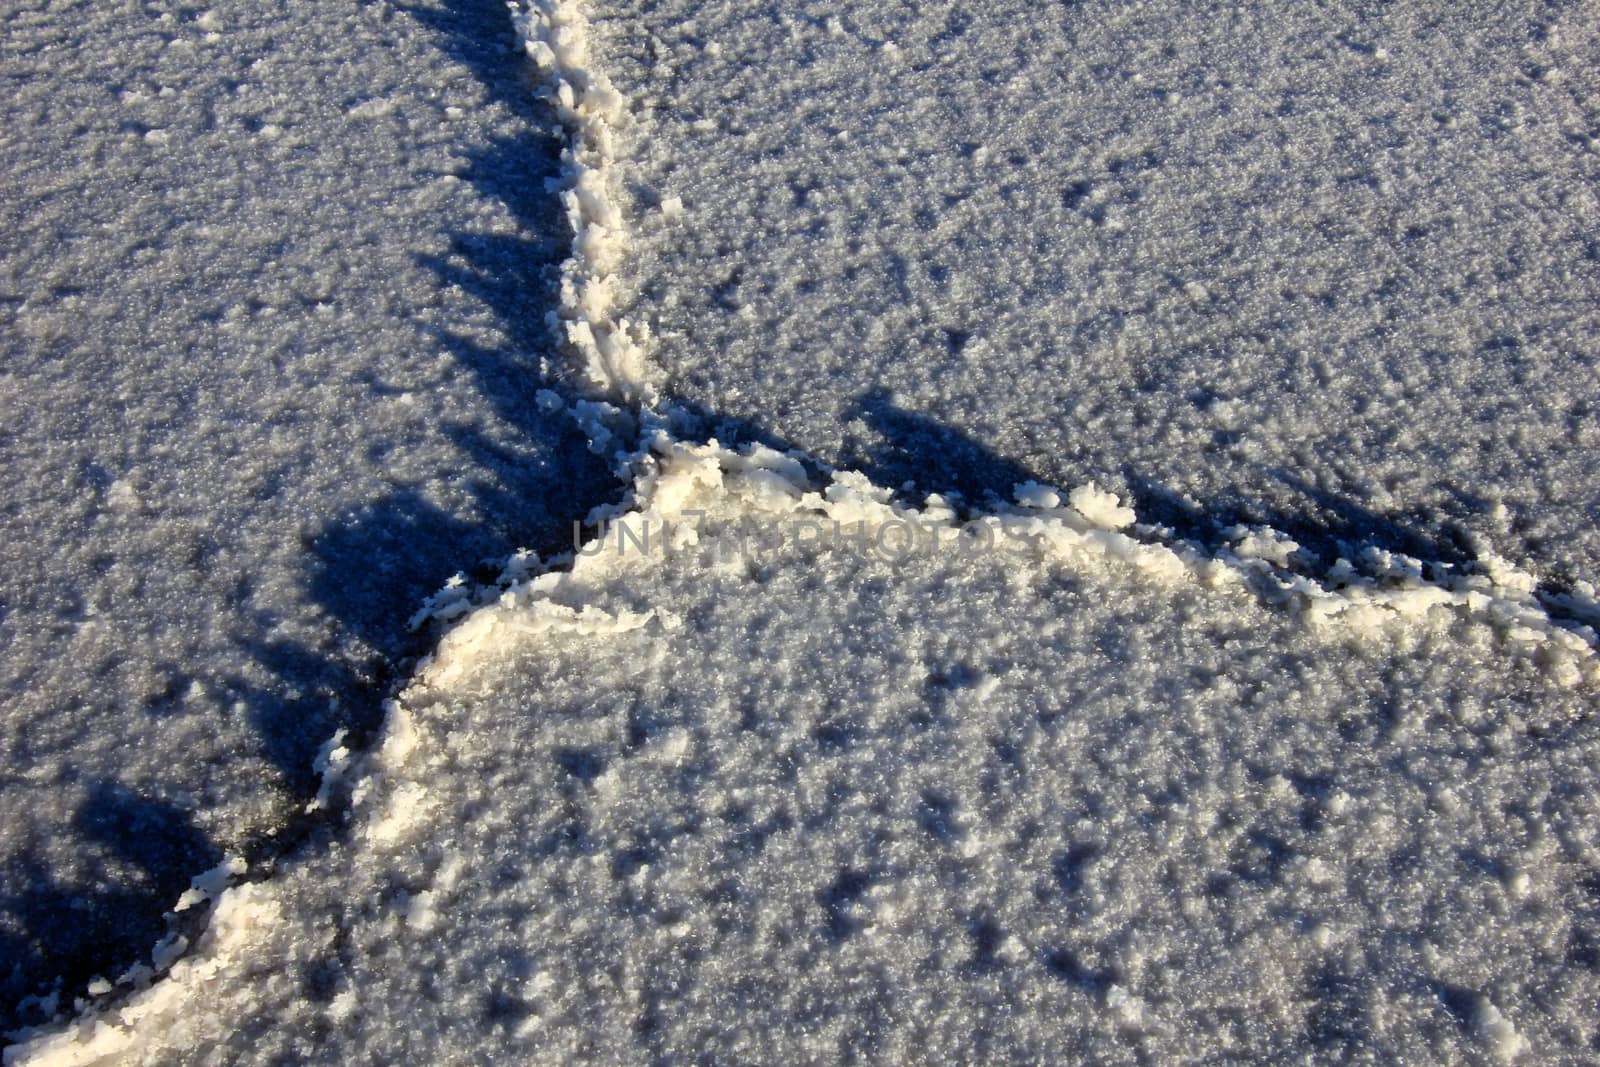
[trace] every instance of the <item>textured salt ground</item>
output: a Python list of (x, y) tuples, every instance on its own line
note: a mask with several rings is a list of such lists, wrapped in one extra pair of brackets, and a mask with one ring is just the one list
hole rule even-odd
[(1332, 562), (1340, 540), (1377, 541), (1430, 559), (1464, 560), (1480, 542), (1559, 583), (1600, 575), (1596, 338), (1600, 329), (1600, 10), (1594, 3), (1227, 5), (1085, 2), (757, 4), (716, 0), (622, 0), (592, 6), (607, 70), (639, 119), (626, 169), (637, 207), (628, 314), (657, 328), (656, 360), (668, 392), (890, 484), (1005, 492), (1025, 474), (1068, 485), (1091, 478), (1133, 494), (1144, 512), (1205, 536), (1242, 515), (1286, 529)]
[(1600, 977), (1594, 764), (1600, 749), (1587, 691), (1551, 687), (1544, 669), (1495, 630), (1439, 609), (1369, 628), (1314, 627), (1293, 611), (1266, 606), (1247, 585), (1121, 560), (1070, 536), (1025, 557), (945, 550), (890, 561), (841, 541), (774, 535), (784, 521), (886, 517), (860, 483), (799, 503), (782, 463), (703, 462), (657, 490), (645, 521), (675, 520), (702, 535), (672, 555), (607, 548), (482, 610), (455, 629), (394, 711), (370, 763), (343, 776), (358, 783), (349, 827), (258, 883), (228, 891), (200, 945), (151, 991), (17, 1056), (34, 1063), (401, 1062), (1172, 1062), (1591, 1063)]
[(219, 3), (18, 3), (0, 15), (0, 712), (0, 1031), (49, 1016), (15, 1002), (58, 976), (77, 988), (91, 973), (146, 959), (162, 917), (193, 873), (281, 821), (324, 739), (348, 717), (372, 722), (392, 664), (410, 651), (404, 620), (451, 572), (554, 537), (609, 489), (567, 420), (534, 409), (551, 287), (543, 272), (564, 253), (566, 236), (543, 184), (559, 151), (498, 3)]
[[(440, 1057), (503, 1039), (481, 1023), (516, 1025), (518, 1040), (548, 1028), (545, 1048), (601, 1057), (737, 1047), (821, 1060), (858, 1047), (885, 1059), (931, 1049), (964, 1056), (1068, 1047), (1130, 1058), (1234, 1055), (1473, 1061), (1526, 1054), (1579, 1063), (1592, 1041), (1581, 1005), (1593, 1000), (1594, 937), (1585, 909), (1594, 818), (1582, 782), (1591, 749), (1584, 694), (1547, 689), (1548, 664), (1523, 655), (1515, 637), (1435, 611), (1351, 646), (1307, 631), (1237, 588), (1205, 591), (1209, 613), (1169, 585), (1138, 615), (1140, 583), (1104, 561), (1067, 565), (1109, 599), (1066, 598), (1047, 611), (1034, 646), (994, 630), (1027, 620), (1028, 570), (992, 561), (895, 569), (898, 593), (873, 564), (801, 555), (788, 585), (774, 567), (722, 568), (704, 559), (657, 576), (589, 567), (556, 598), (621, 606), (690, 609), (689, 660), (717, 671), (718, 693), (699, 693), (672, 654), (679, 625), (643, 645), (601, 614), (569, 619), (527, 602), (474, 629), (471, 621), (411, 692), (365, 782), (349, 839), (287, 865), (272, 883), (226, 895), (208, 934), (170, 978), (115, 1011), (118, 1028), (81, 1031), (111, 1059), (260, 1058), (320, 1038), (336, 1049)], [(992, 708), (1015, 672), (1022, 708), (1006, 724), (1023, 742), (991, 744), (999, 764), (1055, 770), (1047, 786), (1074, 780), (1090, 832), (1048, 835), (1025, 821), (1005, 862), (985, 861), (984, 846), (1006, 839), (1008, 808), (983, 815), (993, 835), (971, 830), (999, 780), (981, 746), (939, 737), (920, 749), (909, 731), (946, 730), (958, 697)], [(589, 784), (613, 810), (544, 827), (551, 836), (508, 850), (556, 864), (519, 908), (510, 890), (525, 864), (463, 890), (485, 855), (479, 844), (387, 860), (423, 835), (456, 840), (474, 819), (495, 828), (519, 789), (575, 790)], [(1113, 866), (1151, 921), (1112, 911), (1100, 930), (1076, 913), (1052, 928), (1010, 881), (1029, 847), (1043, 840), (1062, 896), (1080, 893), (1107, 853), (1096, 828), (1127, 840), (1177, 818), (1160, 849)], [(813, 825), (779, 819), (756, 836), (790, 845), (704, 891), (705, 862), (672, 870), (679, 829), (690, 854), (717, 806), (750, 781), (770, 809), (792, 800)], [(583, 708), (612, 707), (611, 722), (579, 746), (533, 736), (510, 757), (483, 753), (506, 739), (505, 720), (548, 693), (520, 687), (563, 648), (580, 659), (548, 687), (615, 675)], [(631, 939), (641, 925), (587, 927), (607, 888), (663, 867), (684, 908), (623, 893), (615, 909), (640, 921), (647, 941), (695, 934), (693, 905), (736, 902), (746, 881), (758, 888), (745, 917), (768, 915), (768, 953), (753, 965), (739, 916), (684, 952)], [(773, 749), (726, 730), (728, 685), (799, 710), (774, 790), (760, 777)], [(577, 958), (552, 975), (517, 947), (506, 928), (587, 877), (592, 892), (557, 923)], [(1118, 742), (1055, 762), (1020, 728), (1029, 713), (1045, 728), (1076, 718)], [(699, 614), (727, 614), (728, 635), (692, 612), (710, 575), (727, 572), (760, 600), (753, 613), (724, 586)], [(702, 1028), (736, 1013), (763, 983), (773, 990), (765, 1029)], [(1198, 634), (1210, 658), (1151, 655), (1150, 630)], [(1240, 671), (1218, 698), (1197, 697), (1212, 667), (1173, 681), (1190, 658)], [(971, 877), (927, 857), (921, 833), (979, 859)], [(1364, 823), (1332, 835), (1328, 861), (1296, 833), (1323, 834), (1357, 799)], [(773, 479), (756, 477), (726, 518), (773, 505)], [(1195, 705), (1199, 718), (1167, 733), (1146, 730), (1155, 709)], [(773, 613), (804, 620), (808, 638), (753, 639)], [(1037, 1007), (1063, 986), (1084, 997), (1061, 1018), (1003, 1007)], [(978, 638), (962, 642), (954, 593), (985, 609)], [(946, 982), (939, 969), (996, 976), (998, 994)], [(1295, 912), (1326, 885), (1344, 888), (1324, 902), (1344, 923)], [(1164, 756), (1167, 741), (1206, 736), (1222, 722), (1228, 738)], [(930, 769), (913, 805), (903, 779), (912, 755)], [(828, 608), (822, 587), (865, 575), (865, 585)], [(552, 627), (586, 643), (548, 635), (517, 650), (516, 629)], [(666, 767), (665, 787), (628, 760), (641, 751)], [(826, 761), (866, 736), (869, 749), (842, 761), (834, 783)], [(844, 670), (791, 664), (787, 644)], [(506, 783), (491, 799), (454, 773)], [(595, 963), (623, 955), (646, 962), (632, 974)], [(396, 943), (405, 930), (440, 938), (413, 951)], [(1310, 712), (1306, 750), (1284, 740)], [(463, 711), (475, 730), (439, 743)], [(944, 889), (905, 874), (922, 868), (946, 875)], [(599, 651), (611, 640), (637, 658), (620, 663)], [(841, 865), (815, 890), (818, 857)], [(1041, 964), (1058, 987), (1017, 966), (1018, 958)], [(870, 697), (869, 712), (844, 715), (851, 695)], [(1333, 789), (1313, 770), (1331, 752)], [(1310, 941), (1274, 940), (1277, 929), (1303, 931)], [(823, 636), (838, 630), (852, 643), (842, 653)], [(475, 971), (459, 961), (484, 944)], [(432, 975), (401, 964), (436, 961)]]

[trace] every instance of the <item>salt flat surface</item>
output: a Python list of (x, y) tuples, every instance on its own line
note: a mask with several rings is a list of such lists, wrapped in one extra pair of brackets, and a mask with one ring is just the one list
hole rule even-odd
[[(1002, 551), (978, 551), (947, 511), (897, 512), (859, 475), (813, 483), (788, 458), (673, 446), (640, 485), (640, 507), (569, 569), (519, 583), (456, 627), (396, 706), (371, 760), (335, 760), (337, 789), (355, 783), (350, 827), (262, 881), (225, 892), (206, 936), (166, 979), (104, 1015), (18, 1051), (21, 1063), (408, 1062), (1278, 1062), (1583, 1063), (1594, 1054), (1600, 923), (1596, 918), (1594, 654), (1583, 647), (1584, 684), (1567, 689), (1508, 631), (1442, 608), (1315, 624), (1298, 599), (1275, 606), (1230, 568), (1139, 545), (1065, 506), (1012, 510)], [(923, 530), (919, 551), (901, 552), (910, 522)]]
[[(271, 867), (224, 856), (172, 902), (182, 920), (142, 970), (74, 989), (6, 1060), (34, 1064), (329, 1061), (798, 1062), (1589, 1062), (1600, 1045), (1595, 695), (1599, 687), (1585, 474), (1569, 476), (1588, 432), (1590, 148), (1581, 60), (1595, 44), (1579, 6), (1459, 23), (1446, 16), (1174, 15), (1131, 6), (770, 9), (715, 4), (600, 7), (592, 39), (577, 4), (548, 0), (519, 23), (568, 151), (541, 191), (567, 218), (541, 304), (568, 342), (558, 392), (529, 398), (551, 447), (572, 423), (630, 487), (619, 530), (570, 559), (511, 556), (497, 584), (456, 583), (428, 601), (440, 643), (387, 710), (375, 744), (341, 733), (322, 747), (310, 836)], [(813, 453), (696, 443), (707, 431), (809, 445)], [(1489, 236), (1526, 242), (1501, 272), (1481, 265)], [(1443, 118), (1405, 110), (1444, 93)]]
[(452, 572), (554, 537), (607, 491), (570, 423), (534, 408), (551, 286), (541, 273), (564, 252), (565, 234), (543, 185), (559, 145), (533, 99), (501, 4), (218, 3), (213, 5), (66, 3), (9, 4), (0, 21), (0, 709), (0, 1032), (11, 1027), (17, 998), (65, 973), (77, 987), (95, 971), (145, 959), (164, 912), (193, 873), (279, 823), (307, 782), (316, 749), (342, 721), (373, 721), (391, 664), (410, 651), (404, 620)]
[(1470, 556), (1475, 538), (1557, 580), (1594, 580), (1600, 558), (1595, 464), (1600, 388), (1593, 341), (1600, 327), (1600, 23), (1592, 3), (1329, 5), (990, 2), (753, 4), (725, 0), (622, 0), (593, 6), (611, 77), (639, 116), (626, 183), (637, 201), (632, 315), (657, 327), (657, 361), (672, 394), (893, 484), (1006, 491), (1021, 473), (1068, 484), (1093, 478), (1196, 530), (1249, 515), (1313, 540), (1376, 539), (1429, 558)]

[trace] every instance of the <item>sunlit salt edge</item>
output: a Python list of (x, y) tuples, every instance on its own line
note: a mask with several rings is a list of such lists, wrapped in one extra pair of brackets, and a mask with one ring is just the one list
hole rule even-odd
[(553, 108), (567, 136), (556, 186), (573, 236), (570, 254), (561, 267), (560, 306), (552, 321), (578, 356), (587, 386), (624, 403), (650, 402), (654, 393), (646, 378), (645, 346), (649, 329), (614, 316), (615, 272), (627, 244), (624, 223), (610, 193), (611, 174), (617, 155), (615, 130), (627, 120), (625, 100), (605, 76), (591, 68), (588, 24), (579, 5), (569, 0), (523, 0), (508, 4), (519, 43), (541, 73), (541, 92)]
[[(797, 452), (782, 452), (758, 444), (731, 449), (714, 440), (703, 444), (681, 441), (658, 424), (647, 448), (631, 457), (637, 480), (618, 521), (640, 530), (670, 531), (667, 547), (697, 538), (689, 502), (704, 503), (707, 491), (734, 502), (740, 512), (772, 522), (815, 520), (851, 528), (862, 543), (873, 544), (886, 523), (911, 524), (954, 552), (976, 523), (1005, 528), (1007, 539), (1029, 543), (1035, 555), (1092, 574), (1097, 567), (1118, 566), (1160, 585), (1245, 586), (1267, 604), (1295, 613), (1315, 630), (1378, 640), (1401, 637), (1435, 613), (1493, 629), (1506, 655), (1531, 655), (1558, 686), (1591, 686), (1600, 681), (1599, 637), (1588, 625), (1552, 616), (1536, 593), (1535, 579), (1502, 560), (1485, 561), (1479, 572), (1426, 579), (1427, 568), (1408, 558), (1371, 549), (1367, 554), (1375, 575), (1337, 566), (1326, 581), (1293, 572), (1256, 544), (1284, 540), (1269, 530), (1253, 530), (1238, 546), (1210, 553), (1188, 542), (1165, 543), (1146, 539), (1132, 508), (1091, 484), (1064, 493), (1032, 482), (1016, 487), (1017, 504), (963, 516), (941, 496), (933, 495), (920, 507), (896, 502), (892, 493), (858, 472), (831, 470)], [(437, 609), (440, 619), (457, 618), (418, 679), (445, 688), (474, 669), (479, 658), (517, 633), (538, 633), (556, 624), (597, 625), (581, 595), (592, 574), (624, 565), (627, 554), (591, 542), (582, 552), (564, 554), (542, 565), (526, 554), (511, 561), (498, 586), (472, 596), (466, 590)]]
[[(1012, 537), (1024, 537), (1039, 558), (1090, 578), (1115, 572), (1161, 587), (1188, 586), (1202, 590), (1244, 585), (1268, 604), (1296, 613), (1313, 631), (1344, 639), (1398, 640), (1425, 623), (1456, 622), (1493, 628), (1505, 656), (1532, 656), (1558, 685), (1600, 689), (1594, 631), (1553, 619), (1538, 603), (1529, 577), (1502, 564), (1448, 582), (1352, 575), (1337, 587), (1287, 572), (1268, 559), (1140, 540), (1131, 508), (1091, 485), (1066, 493), (1032, 483), (1017, 487), (1018, 504), (963, 518), (938, 495), (919, 508), (896, 503), (890, 492), (856, 472), (823, 470), (800, 454), (754, 445), (737, 448), (678, 440), (656, 421), (645, 448), (629, 457), (637, 478), (618, 520), (668, 530), (681, 548), (700, 539), (693, 517), (704, 511), (773, 521), (812, 519), (854, 527), (870, 539), (888, 523), (912, 521), (953, 545), (970, 523), (1006, 523)], [(415, 713), (489, 676), (489, 666), (555, 632), (594, 639), (646, 627), (671, 630), (681, 623), (666, 604), (609, 612), (591, 602), (594, 591), (640, 568), (659, 566), (665, 556), (586, 549), (540, 564), (524, 554), (512, 560), (500, 585), (474, 592), (463, 587), (444, 603), (459, 606), (432, 654), (421, 663), (405, 691), (386, 704), (386, 719), (371, 751), (352, 757), (336, 735), (318, 759), (324, 782), (315, 805), (348, 788), (353, 830), (361, 847), (393, 848), (430, 816), (426, 784), (405, 774), (419, 741)], [(212, 902), (209, 922), (186, 955), (164, 961), (166, 976), (101, 1010), (80, 1002), (80, 1018), (7, 1050), (6, 1064), (79, 1065), (110, 1063), (135, 1056), (149, 1042), (166, 1043), (187, 1007), (212, 981), (247, 979), (253, 943), (282, 916), (269, 881), (222, 887), (243, 869), (236, 863), (198, 878), (179, 906)]]

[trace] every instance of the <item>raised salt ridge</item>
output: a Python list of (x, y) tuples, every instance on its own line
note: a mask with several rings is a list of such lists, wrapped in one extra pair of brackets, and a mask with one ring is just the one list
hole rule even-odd
[(616, 152), (613, 129), (626, 118), (622, 99), (606, 77), (591, 67), (587, 24), (577, 5), (569, 0), (530, 0), (525, 4), (511, 4), (513, 23), (523, 48), (546, 78), (544, 91), (569, 135), (569, 146), (564, 150), (561, 196), (573, 236), (570, 254), (562, 266), (560, 323), (567, 340), (582, 359), (587, 386), (628, 403), (646, 402), (653, 396), (645, 378), (644, 331), (634, 332), (627, 321), (614, 317), (614, 274), (626, 243), (625, 227), (608, 188)]

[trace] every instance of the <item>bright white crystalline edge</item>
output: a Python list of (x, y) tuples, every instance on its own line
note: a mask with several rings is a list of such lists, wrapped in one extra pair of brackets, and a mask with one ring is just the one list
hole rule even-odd
[[(1498, 559), (1485, 560), (1481, 573), (1429, 580), (1418, 561), (1374, 551), (1320, 581), (1291, 570), (1293, 543), (1267, 529), (1239, 530), (1232, 547), (1211, 555), (1142, 525), (1123, 502), (1089, 484), (1065, 493), (1033, 482), (1016, 487), (1014, 505), (963, 514), (936, 495), (919, 508), (904, 505), (864, 477), (760, 446), (735, 448), (680, 440), (657, 410), (645, 358), (648, 335), (611, 315), (613, 282), (625, 242), (622, 219), (608, 191), (624, 100), (591, 65), (583, 15), (571, 0), (538, 0), (512, 13), (524, 49), (548, 79), (548, 94), (570, 136), (560, 192), (573, 233), (572, 253), (563, 265), (560, 322), (594, 397), (569, 406), (596, 450), (611, 457), (632, 486), (623, 504), (607, 512), (612, 531), (574, 554), (553, 560), (513, 559), (498, 587), (477, 591), (457, 582), (429, 601), (414, 622), (439, 621), (449, 627), (404, 692), (388, 704), (385, 725), (370, 752), (353, 755), (335, 736), (317, 759), (324, 784), (312, 808), (350, 804), (350, 850), (385, 855), (405, 848), (470, 785), (454, 781), (437, 719), (456, 702), (473, 708), (541, 643), (661, 642), (696, 624), (668, 593), (691, 588), (683, 574), (713, 580), (750, 565), (748, 555), (720, 553), (743, 525), (788, 532), (787, 555), (867, 571), (909, 559), (973, 560), (988, 582), (1023, 593), (1054, 567), (1107, 590), (1181, 601), (1198, 616), (1272, 616), (1320, 647), (1410, 648), (1456, 639), (1491, 659), (1530, 664), (1549, 689), (1584, 704), (1600, 685), (1593, 602), (1571, 594), (1549, 609), (1531, 578)], [(192, 941), (171, 937), (154, 948), (154, 968), (135, 968), (117, 988), (101, 981), (79, 1005), (79, 1016), (8, 1050), (6, 1063), (63, 1064), (153, 1062), (227, 1039), (226, 1027), (237, 1013), (271, 1001), (272, 965), (296, 953), (294, 903), (315, 896), (292, 860), (266, 881), (240, 882), (245, 865), (232, 859), (196, 877), (174, 909), (211, 908), (204, 928)], [(1473, 1034), (1498, 1057), (1510, 1062), (1531, 1047), (1502, 1007), (1480, 994), (1470, 1018)], [(462, 882), (460, 859), (444, 863), (431, 889), (408, 896), (396, 922), (425, 933), (446, 922), (436, 904)], [(1159, 1013), (1117, 982), (1100, 994), (1114, 1029), (1159, 1032)], [(954, 573), (938, 562), (885, 572), (910, 579), (902, 594), (934, 605), (947, 600), (936, 583)], [(950, 684), (986, 702), (1002, 681), (977, 669)], [(349, 986), (320, 1009), (335, 1025), (355, 1012), (360, 990)], [(618, 531), (656, 537), (655, 551), (625, 552)], [(1507, 875), (1508, 895), (1526, 894), (1530, 875), (1520, 870)], [(679, 735), (663, 743), (679, 761), (696, 741)], [(1310, 935), (1319, 944), (1338, 935), (1319, 926)], [(352, 882), (367, 875), (352, 858)], [(565, 403), (547, 392), (542, 405)]]
[(538, 2), (527, 8), (511, 7), (514, 25), (528, 55), (548, 80), (548, 97), (570, 138), (564, 153), (561, 198), (574, 237), (569, 258), (562, 266), (560, 317), (566, 338), (578, 356), (591, 388), (629, 403), (648, 402), (654, 396), (645, 380), (644, 333), (636, 337), (626, 321), (613, 318), (614, 274), (625, 245), (624, 223), (606, 187), (615, 153), (614, 128), (625, 116), (623, 99), (607, 78), (590, 67), (588, 32), (582, 14), (575, 4)]

